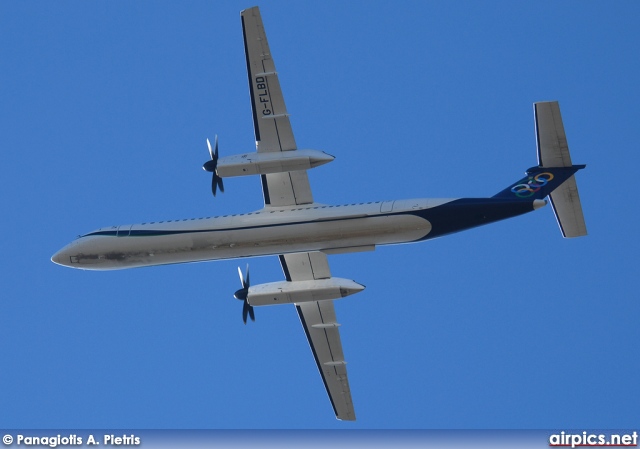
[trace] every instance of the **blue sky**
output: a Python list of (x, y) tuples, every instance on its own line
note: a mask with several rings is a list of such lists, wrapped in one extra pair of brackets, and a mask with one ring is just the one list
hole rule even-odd
[[(437, 428), (632, 428), (640, 411), (637, 207), (635, 203), (639, 105), (638, 2), (259, 2), (297, 143), (335, 155), (335, 162), (309, 172), (316, 201), (339, 204), (416, 197), (492, 196), (536, 164), (532, 102), (558, 99), (574, 162), (589, 165), (577, 176), (589, 237), (564, 241), (549, 207), (528, 215), (423, 244), (382, 247), (371, 253), (329, 257), (332, 273), (367, 285), (366, 291), (335, 303), (358, 422), (336, 422), (294, 307), (256, 308), (256, 323), (241, 324), (241, 303), (231, 297), (239, 285), (235, 260), (107, 272), (84, 272), (53, 265), (49, 256), (78, 235), (103, 226), (244, 212), (262, 207), (259, 179), (229, 179), (224, 196), (211, 197), (209, 176), (200, 167), (208, 158), (205, 139), (218, 133), (222, 155), (253, 151), (254, 144), (239, 12), (252, 4), (237, 2), (78, 2), (0, 2), (0, 92), (3, 225), (0, 318), (0, 428)], [(253, 284), (284, 279), (276, 256), (249, 260)]]

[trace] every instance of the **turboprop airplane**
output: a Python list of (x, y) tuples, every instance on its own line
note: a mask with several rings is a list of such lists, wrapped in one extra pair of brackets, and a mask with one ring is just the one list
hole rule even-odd
[(279, 256), (285, 280), (251, 286), (248, 268), (245, 274), (238, 268), (242, 287), (233, 295), (243, 302), (243, 320), (255, 319), (254, 306), (294, 303), (337, 419), (356, 420), (333, 301), (362, 291), (364, 286), (352, 280), (332, 276), (326, 255), (375, 250), (375, 246), (424, 241), (530, 212), (546, 205), (548, 196), (564, 237), (586, 236), (586, 229), (574, 173), (586, 166), (572, 164), (558, 102), (534, 103), (538, 165), (527, 170), (525, 176), (489, 198), (412, 199), (343, 205), (322, 204), (314, 201), (307, 175), (308, 170), (332, 161), (333, 157), (321, 151), (299, 149), (295, 140), (258, 7), (242, 10), (241, 15), (257, 152), (219, 158), (217, 137), (213, 147), (207, 139), (211, 159), (202, 167), (212, 173), (212, 192), (224, 191), (223, 177), (260, 175), (265, 206), (260, 210), (238, 215), (152, 222), (101, 228), (79, 237), (52, 256), (52, 262), (69, 267), (90, 270), (111, 270), (169, 264), (271, 255)]

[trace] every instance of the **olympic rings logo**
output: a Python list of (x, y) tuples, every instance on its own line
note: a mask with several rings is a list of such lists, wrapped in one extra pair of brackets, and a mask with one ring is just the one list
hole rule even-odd
[(526, 198), (531, 196), (538, 191), (550, 181), (554, 178), (553, 174), (548, 172), (544, 172), (538, 174), (533, 177), (529, 177), (528, 183), (524, 184), (525, 183), (518, 184), (511, 188), (511, 191), (521, 198)]

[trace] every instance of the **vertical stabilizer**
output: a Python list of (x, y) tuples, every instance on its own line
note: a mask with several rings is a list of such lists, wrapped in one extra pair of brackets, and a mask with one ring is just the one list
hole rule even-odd
[[(535, 123), (539, 166), (544, 168), (563, 167), (572, 167), (572, 163), (558, 102), (554, 101), (534, 103)], [(573, 175), (550, 193), (551, 203), (557, 220), (563, 235), (566, 238), (583, 236), (587, 234), (586, 227), (576, 181)]]

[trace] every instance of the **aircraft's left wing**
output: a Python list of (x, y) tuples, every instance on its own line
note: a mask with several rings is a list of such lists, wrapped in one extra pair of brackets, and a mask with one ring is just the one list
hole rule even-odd
[[(256, 144), (258, 152), (292, 151), (297, 149), (275, 66), (269, 47), (258, 6), (241, 11), (241, 15), (253, 117)], [(287, 206), (314, 203), (306, 171), (302, 170), (289, 172), (261, 175), (265, 206)]]
[[(356, 420), (353, 406), (338, 326), (336, 319), (333, 300), (324, 300), (296, 304), (296, 308), (326, 389), (332, 404), (336, 417), (341, 420)], [(296, 281), (331, 278), (326, 254), (319, 252), (309, 252), (280, 255), (280, 261), (287, 281)]]

